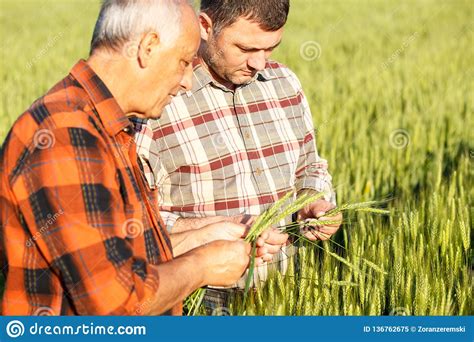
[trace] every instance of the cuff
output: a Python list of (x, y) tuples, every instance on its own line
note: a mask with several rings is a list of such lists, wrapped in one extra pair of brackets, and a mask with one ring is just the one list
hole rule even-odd
[(171, 212), (164, 211), (160, 211), (160, 215), (162, 218), (168, 232), (169, 233), (171, 233), (173, 227), (176, 222), (181, 216), (178, 215)]

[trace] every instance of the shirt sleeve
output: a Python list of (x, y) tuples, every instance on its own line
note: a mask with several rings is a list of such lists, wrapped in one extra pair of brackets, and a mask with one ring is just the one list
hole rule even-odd
[(160, 210), (160, 215), (162, 218), (167, 229), (168, 233), (172, 233), (172, 231), (173, 227), (176, 222), (181, 216), (176, 214), (172, 212)]
[[(311, 189), (316, 191), (325, 193), (324, 199), (336, 205), (336, 197), (332, 185), (332, 178), (328, 170), (328, 162), (319, 156), (316, 143), (315, 135), (315, 131), (312, 118), (312, 114), (307, 100), (301, 87), (298, 88), (301, 98), (301, 105), (303, 113), (304, 137), (299, 156), (296, 172), (296, 189), (298, 192), (304, 189)], [(299, 86), (299, 81), (296, 82)]]
[[(47, 148), (32, 147), (18, 176), (11, 186), (17, 201), (27, 229), (31, 238), (26, 243), (27, 249), (24, 255), (41, 255), (44, 264), (48, 265), (48, 271), (56, 275), (42, 280), (43, 288), (55, 288), (53, 282), (59, 280), (66, 296), (79, 315), (140, 315), (144, 310), (144, 305), (149, 305), (159, 286), (158, 262), (152, 264), (135, 253), (142, 244), (139, 239), (149, 238), (149, 225), (140, 217), (130, 215), (138, 215), (122, 197), (123, 189), (111, 149), (100, 135), (83, 127), (65, 127), (49, 131), (51, 142)], [(25, 260), (25, 269), (35, 269), (34, 261)], [(35, 282), (36, 278), (27, 280)]]

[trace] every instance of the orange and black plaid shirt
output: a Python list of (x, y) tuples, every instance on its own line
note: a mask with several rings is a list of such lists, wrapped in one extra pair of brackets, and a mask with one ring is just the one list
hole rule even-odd
[[(85, 61), (79, 61), (73, 68), (70, 74), (34, 103), (15, 123), (3, 144), (0, 155), (0, 172), (1, 178), (0, 201), (1, 210), (0, 219), (0, 261), (6, 281), (1, 313), (8, 315), (138, 315), (147, 310), (159, 286), (158, 264), (172, 259), (171, 242), (156, 208), (155, 193), (148, 190), (137, 160), (132, 128), (129, 121), (108, 89)], [(181, 314), (181, 304), (166, 313)]]

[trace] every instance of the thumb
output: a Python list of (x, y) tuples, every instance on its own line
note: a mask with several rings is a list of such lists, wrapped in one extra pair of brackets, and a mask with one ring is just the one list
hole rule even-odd
[(316, 205), (314, 205), (311, 209), (313, 216), (314, 217), (319, 218), (325, 215), (327, 211), (332, 209), (334, 206), (329, 202), (322, 200), (320, 201), (318, 201)]
[(318, 218), (324, 217), (323, 216), (327, 213), (324, 211), (316, 210), (318, 211), (315, 213), (315, 217)]
[(244, 244), (245, 252), (246, 254), (250, 255), (251, 251), (252, 248), (250, 243), (242, 241), (240, 242), (238, 242)]
[(298, 211), (297, 214), (297, 221), (301, 221), (305, 219), (308, 216), (305, 214), (303, 209), (302, 209)]

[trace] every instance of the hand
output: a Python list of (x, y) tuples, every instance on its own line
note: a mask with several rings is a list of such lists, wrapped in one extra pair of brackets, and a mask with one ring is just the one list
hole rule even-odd
[[(297, 217), (298, 221), (303, 221), (307, 219), (317, 219), (323, 221), (341, 221), (342, 223), (343, 218), (342, 213), (336, 214), (338, 215), (328, 217), (324, 216), (326, 212), (336, 207), (331, 203), (327, 201), (321, 199), (316, 201), (304, 208), (299, 211)], [(341, 223), (336, 224), (330, 224), (322, 226), (313, 227), (305, 228), (303, 230), (304, 236), (308, 239), (312, 241), (319, 240), (328, 240), (331, 236), (337, 232), (341, 225)]]
[[(280, 251), (282, 246), (287, 242), (288, 238), (288, 234), (282, 233), (276, 229), (272, 228), (269, 228), (259, 236), (256, 242), (257, 249), (256, 252), (256, 259), (255, 263), (257, 267), (263, 264), (272, 260), (274, 255)], [(227, 218), (232, 222), (244, 224), (248, 227), (247, 232), (253, 224), (257, 218), (257, 216), (247, 215), (240, 215)]]
[(244, 238), (249, 228), (247, 225), (239, 224), (228, 221), (222, 221), (216, 223), (210, 224), (202, 228), (205, 237), (203, 243), (207, 243), (218, 240), (235, 241)]
[(256, 266), (263, 264), (264, 262), (268, 262), (272, 260), (274, 255), (280, 251), (282, 246), (287, 242), (288, 238), (288, 234), (280, 232), (280, 231), (274, 228), (269, 228), (260, 235), (257, 239), (256, 246), (257, 246), (256, 257)]
[[(208, 225), (202, 228), (205, 237), (203, 243), (207, 243), (218, 240), (236, 241), (245, 237), (251, 225), (255, 219), (254, 215), (246, 219), (240, 216), (238, 216), (228, 218), (228, 220)], [(269, 229), (260, 235), (256, 242), (257, 249), (256, 252), (256, 265), (258, 266), (264, 263), (272, 260), (274, 254), (278, 252), (283, 244), (287, 241), (289, 235), (281, 233), (275, 229)], [(244, 221), (248, 223), (248, 225), (233, 223), (234, 222), (244, 222)]]
[[(209, 225), (203, 228), (207, 230), (207, 242), (219, 240), (235, 241), (239, 239), (244, 238), (257, 217), (249, 215), (237, 215), (239, 216), (226, 217), (223, 221)], [(282, 246), (288, 241), (288, 235), (280, 232), (276, 229), (270, 228), (261, 234), (256, 243), (257, 248), (255, 266), (259, 266), (272, 260), (274, 255), (280, 251)]]
[(248, 266), (250, 258), (251, 246), (242, 240), (236, 241), (229, 241), (219, 240), (198, 248), (192, 252), (201, 267), (203, 273), (205, 285), (222, 286), (229, 286), (235, 284), (241, 277)]

